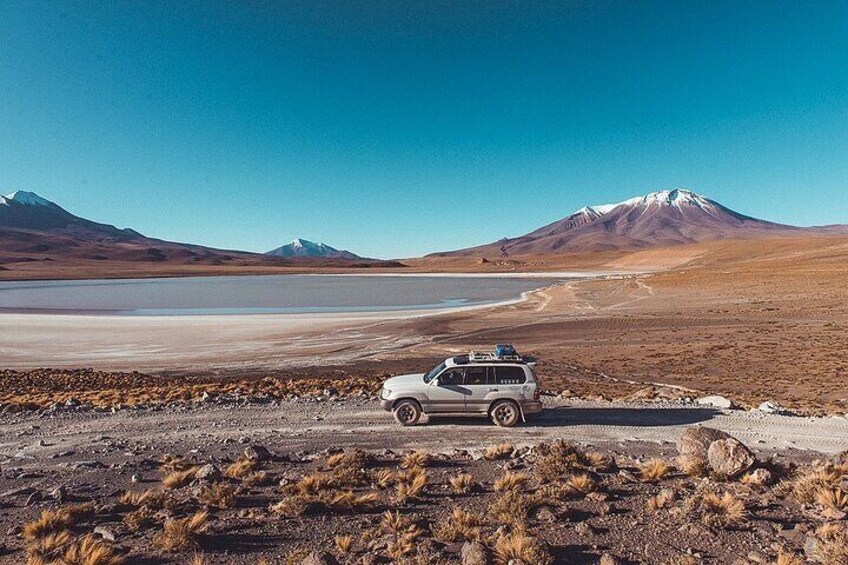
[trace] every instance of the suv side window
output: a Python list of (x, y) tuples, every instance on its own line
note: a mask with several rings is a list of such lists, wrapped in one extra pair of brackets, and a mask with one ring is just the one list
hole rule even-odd
[(522, 367), (510, 366), (499, 366), (494, 368), (496, 376), (496, 383), (504, 385), (509, 384), (522, 384), (526, 382), (526, 375)]
[(466, 368), (465, 383), (467, 385), (483, 385), (487, 384), (487, 375), (489, 368), (482, 366), (474, 366)]
[(460, 368), (461, 369), (451, 369), (443, 372), (439, 377), (439, 385), (442, 386), (463, 385), (463, 376), (464, 370)]

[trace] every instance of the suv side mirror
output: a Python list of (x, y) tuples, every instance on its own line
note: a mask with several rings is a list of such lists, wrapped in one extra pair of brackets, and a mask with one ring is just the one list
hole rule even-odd
[(429, 386), (438, 386), (439, 384), (439, 376), (437, 376), (430, 380)]

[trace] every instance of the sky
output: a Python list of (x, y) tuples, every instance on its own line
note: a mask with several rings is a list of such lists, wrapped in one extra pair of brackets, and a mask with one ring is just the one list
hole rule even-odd
[(780, 1), (427, 1), (271, 1), (217, 2), (4, 0), (0, 5), (0, 195), (19, 189), (34, 191), (82, 217), (135, 229), (149, 236), (225, 248), (265, 252), (298, 236), (379, 258), (406, 257), (475, 245), (529, 232), (587, 204), (607, 203), (665, 188), (687, 187), (745, 214), (796, 225), (848, 223), (848, 3)]

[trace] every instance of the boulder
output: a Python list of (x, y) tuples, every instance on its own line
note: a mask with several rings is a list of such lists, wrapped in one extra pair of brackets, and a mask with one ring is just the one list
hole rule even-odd
[(268, 449), (263, 446), (259, 445), (250, 445), (244, 449), (244, 456), (250, 459), (262, 462), (271, 460), (272, 456)]
[(678, 443), (678, 450), (681, 455), (692, 455), (701, 459), (706, 459), (708, 450), (711, 444), (717, 440), (730, 438), (731, 436), (725, 432), (712, 428), (695, 426), (684, 429), (683, 433)]
[(194, 478), (198, 480), (215, 481), (220, 480), (222, 476), (221, 472), (215, 465), (209, 464), (205, 464), (200, 467), (195, 474)]
[(789, 412), (786, 409), (778, 403), (774, 401), (767, 401), (760, 404), (757, 409), (758, 411), (769, 414), (785, 414)]
[(488, 551), (482, 544), (476, 541), (466, 541), (461, 548), (461, 555), (462, 565), (488, 565), (490, 562)]
[(749, 470), (754, 464), (756, 460), (751, 451), (735, 438), (729, 437), (724, 439), (720, 439), (712, 442), (708, 449), (707, 456), (707, 460), (711, 469), (718, 475), (730, 478), (736, 477)]
[(731, 409), (736, 407), (735, 403), (731, 400), (725, 397), (717, 395), (712, 395), (703, 397), (697, 399), (697, 404), (707, 406), (712, 406), (718, 408)]

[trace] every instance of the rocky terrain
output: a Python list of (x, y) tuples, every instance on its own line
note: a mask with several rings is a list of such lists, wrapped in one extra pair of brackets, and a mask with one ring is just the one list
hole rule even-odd
[[(5, 414), (0, 425), (0, 518), (2, 562), (43, 564), (174, 563), (523, 563), (530, 565), (557, 563), (746, 563), (845, 563), (848, 460), (837, 452), (848, 448), (848, 422), (721, 410), (669, 402), (634, 404), (546, 400), (547, 410), (536, 420), (515, 429), (497, 428), (482, 420), (435, 419), (426, 424), (402, 430), (361, 391), (327, 391), (283, 400), (230, 396), (144, 408), (101, 410), (74, 404)], [(820, 446), (830, 455), (792, 447)]]

